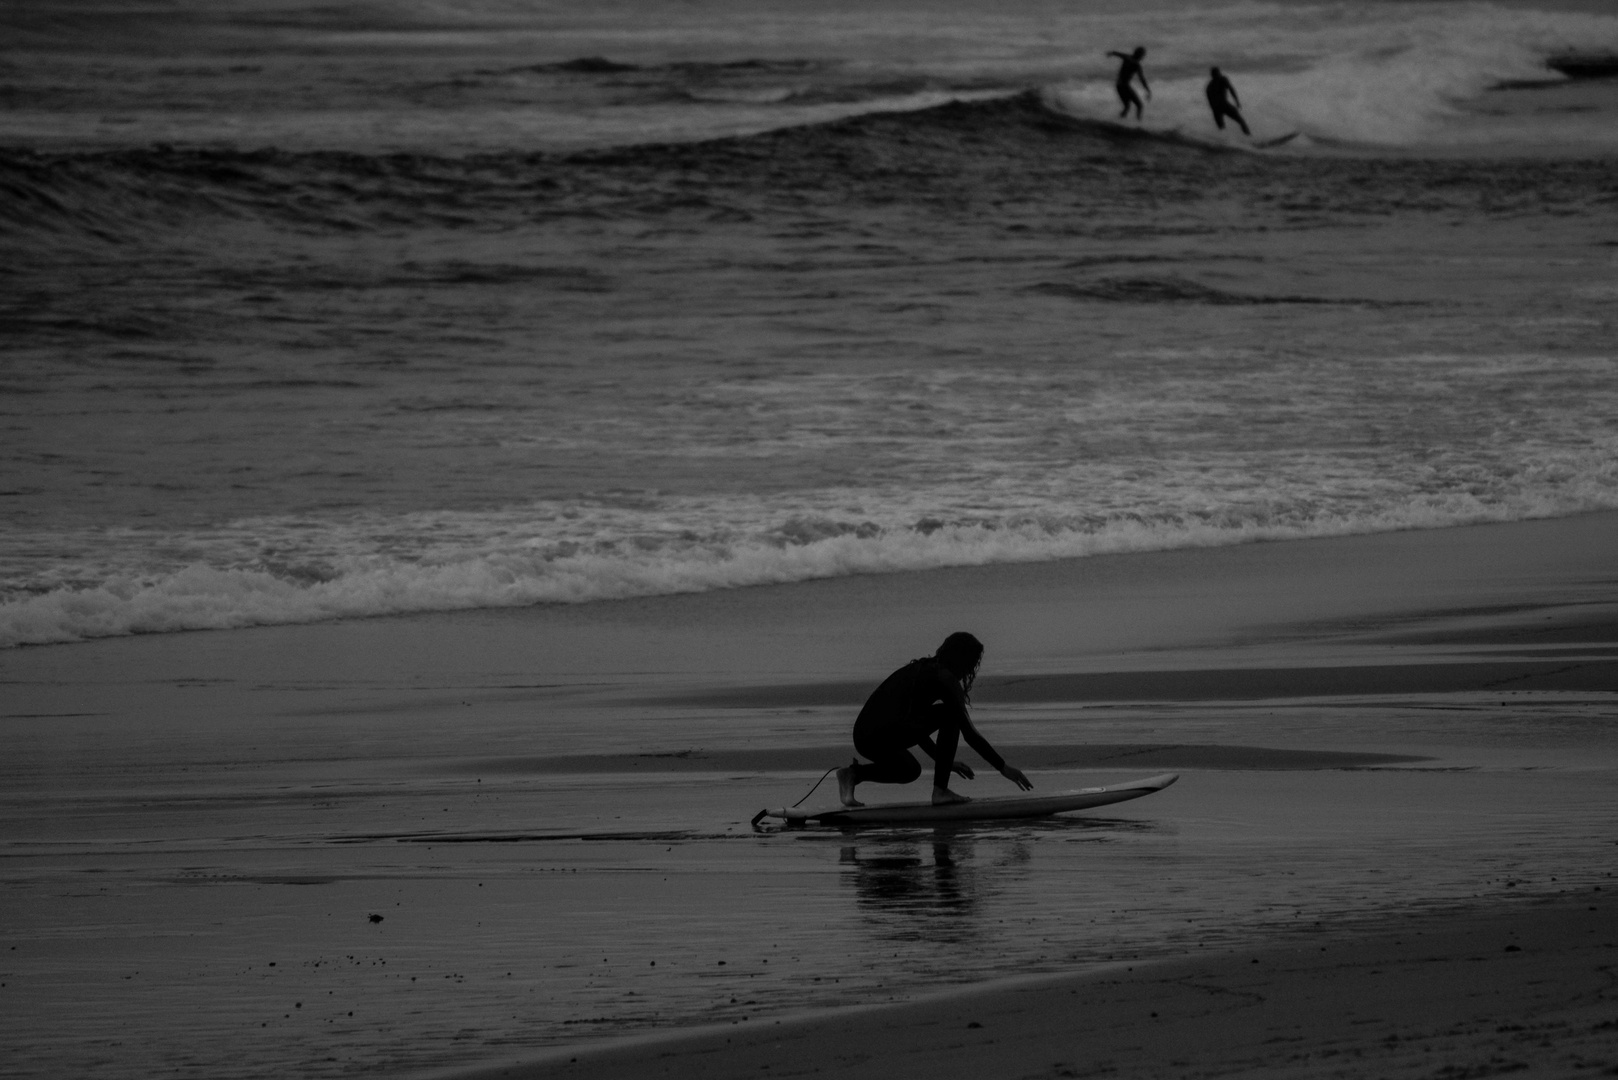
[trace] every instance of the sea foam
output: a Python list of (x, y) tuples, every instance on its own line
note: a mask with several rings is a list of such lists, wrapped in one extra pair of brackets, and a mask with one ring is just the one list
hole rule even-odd
[[(1171, 514), (1127, 514), (1101, 520), (1050, 515), (954, 523), (928, 518), (884, 526), (865, 520), (797, 516), (748, 533), (696, 535), (682, 527), (656, 532), (643, 523), (638, 533), (585, 546), (505, 539), (473, 545), (442, 545), (418, 558), (356, 553), (328, 559), (315, 566), (215, 565), (199, 562), (154, 572), (120, 572), (92, 585), (61, 586), (0, 602), (0, 647), (79, 641), (118, 635), (232, 628), (411, 613), (599, 601), (794, 582), (841, 576), (1072, 558), (1515, 520), (1618, 507), (1618, 492), (1608, 485), (1574, 486), (1490, 503), (1460, 491), (1422, 496), (1358, 513), (1338, 511), (1312, 515), (1304, 508), (1267, 505)], [(514, 524), (504, 515), (502, 532)]]
[[(1570, 12), (1515, 10), (1479, 4), (1438, 7), (1384, 8), (1379, 18), (1342, 19), (1332, 9), (1296, 8), (1285, 18), (1259, 22), (1239, 37), (1227, 25), (1176, 35), (1146, 58), (1149, 72), (1155, 62), (1167, 70), (1151, 80), (1154, 93), (1143, 114), (1145, 129), (1216, 137), (1203, 96), (1206, 67), (1189, 77), (1174, 74), (1189, 62), (1221, 65), (1236, 84), (1243, 109), (1259, 140), (1299, 131), (1311, 141), (1379, 147), (1449, 147), (1492, 143), (1566, 143), (1594, 153), (1618, 144), (1606, 115), (1574, 112), (1534, 116), (1531, 127), (1493, 116), (1486, 122), (1468, 106), (1504, 83), (1553, 83), (1561, 78), (1546, 61), (1571, 47), (1597, 52), (1618, 52), (1618, 17)], [(1081, 79), (1050, 86), (1046, 96), (1057, 109), (1086, 118), (1116, 119), (1118, 104), (1110, 83)]]

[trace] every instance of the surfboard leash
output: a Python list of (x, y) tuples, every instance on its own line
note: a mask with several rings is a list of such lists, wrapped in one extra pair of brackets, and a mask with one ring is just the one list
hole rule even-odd
[[(827, 777), (837, 770), (841, 766), (832, 766), (821, 776), (803, 797), (793, 804), (791, 808), (795, 808), (807, 800)], [(770, 812), (766, 809), (758, 812), (751, 820), (751, 825), (754, 829), (758, 828), (759, 822)]]
[(809, 798), (825, 779), (841, 766), (833, 766), (826, 771), (816, 782), (802, 798), (791, 806), (795, 808), (800, 805)]

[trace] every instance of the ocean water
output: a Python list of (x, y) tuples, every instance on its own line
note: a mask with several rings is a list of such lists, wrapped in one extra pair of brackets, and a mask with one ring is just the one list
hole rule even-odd
[[(853, 574), (1552, 516), (1618, 506), (1618, 82), (1609, 77), (1618, 21), (1605, 3), (1005, 3), (497, 0), (304, 5), (238, 0), (156, 6), (20, 0), (0, 12), (0, 327), (0, 646), (450, 609), (578, 602)], [(1145, 124), (1117, 125), (1107, 50), (1148, 46)], [(1211, 126), (1200, 92), (1210, 63), (1233, 79), (1258, 141), (1296, 135), (1270, 150)]]

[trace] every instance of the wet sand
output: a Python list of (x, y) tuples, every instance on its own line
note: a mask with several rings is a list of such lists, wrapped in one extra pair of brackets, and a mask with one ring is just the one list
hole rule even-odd
[[(822, 1068), (848, 1039), (891, 1045), (913, 1071), (1043, 1076), (1182, 1071), (1337, 1069), (1353, 1049), (1389, 1069), (1469, 1070), (1522, 1060), (1538, 1070), (1611, 1051), (1603, 1016), (1521, 995), (1590, 982), (1576, 934), (1506, 956), (1456, 938), (1426, 967), (1377, 936), (1397, 918), (1496, 936), (1613, 884), (1618, 761), (1618, 514), (1553, 521), (874, 577), (596, 605), (132, 638), (0, 653), (7, 752), (0, 768), (0, 871), (8, 917), (0, 935), (0, 1065), (8, 1075), (410, 1076), (567, 1056), (622, 1075), (686, 1065), (617, 1042), (779, 1022), (800, 1040), (774, 1058), (765, 1043), (693, 1057), (714, 1073)], [(957, 628), (974, 629), (991, 648), (974, 704), (979, 726), (1046, 791), (1180, 771), (1174, 788), (1097, 813), (987, 829), (753, 832), (752, 813), (796, 800), (844, 756), (853, 707), (885, 672)], [(1317, 991), (1414, 1000), (1430, 985), (1535, 966), (1531, 980), (1495, 979), (1474, 1016), (1415, 1007), (1356, 1028), (1344, 1012), (1211, 1012), (1197, 1000), (1306, 1002)], [(1301, 957), (1298, 942), (1323, 933), (1331, 956), (1383, 957), (1377, 970)], [(1160, 1042), (1127, 1009), (1150, 1002), (1178, 1033)], [(1057, 1010), (1064, 995), (1108, 1023), (1082, 1028)], [(1249, 977), (1287, 965), (1289, 978), (1256, 990)], [(841, 1013), (848, 1002), (900, 1012)], [(1003, 793), (992, 775), (967, 790)]]
[(1459, 1077), (1524, 1072), (1536, 1076), (1611, 1075), (1618, 1067), (1618, 991), (1612, 976), (1618, 957), (1618, 907), (1610, 885), (1522, 902), (1500, 901), (1352, 927), (1319, 925), (1279, 935), (1264, 948), (1152, 962), (1119, 961), (1098, 971), (1020, 979), (886, 1007), (844, 1009), (556, 1052), (545, 1059), (458, 1074), (466, 1080), (527, 1080), (639, 1076), (724, 1078), (768, 1076), (1107, 1077)]

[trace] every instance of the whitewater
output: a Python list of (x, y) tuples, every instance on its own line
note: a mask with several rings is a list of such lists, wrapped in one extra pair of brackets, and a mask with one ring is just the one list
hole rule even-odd
[[(300, 10), (241, 1), (117, 17), (91, 4), (11, 4), (0, 138), (0, 230), (11, 254), (0, 274), (0, 646), (429, 611), (600, 601), (838, 576), (1525, 519), (1618, 508), (1618, 191), (1618, 85), (1600, 65), (1618, 52), (1618, 20), (1598, 4), (1120, 4), (1077, 13), (1062, 5), (829, 4), (394, 4)], [(1143, 125), (1117, 125), (1108, 50), (1146, 44), (1153, 91)], [(1257, 139), (1298, 133), (1277, 152), (1212, 127), (1200, 91), (1212, 62), (1232, 76)]]

